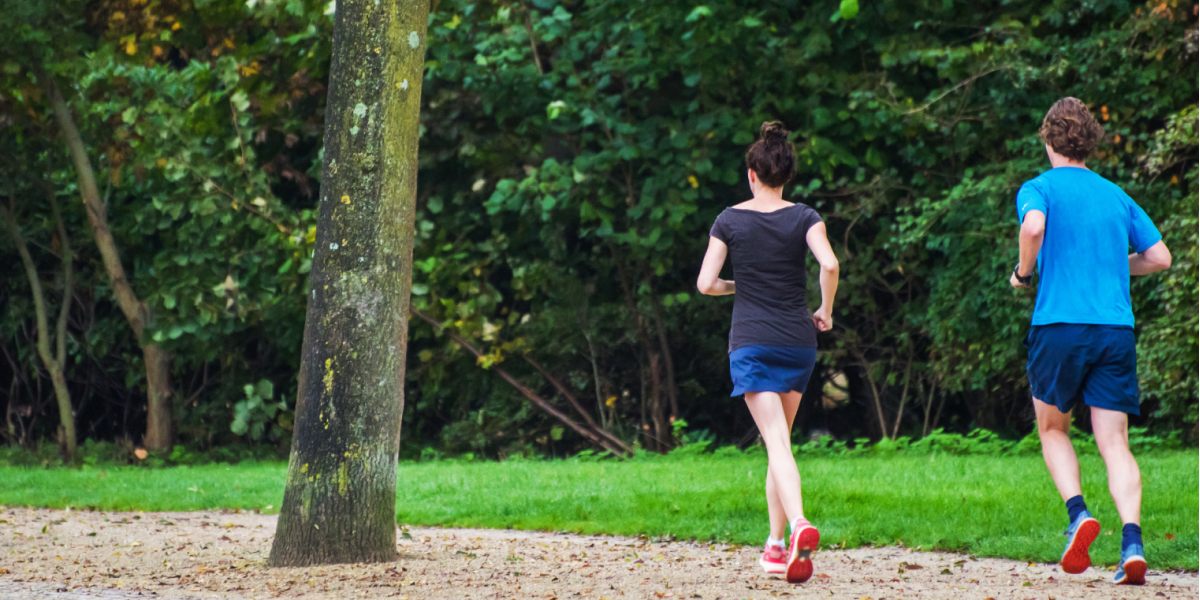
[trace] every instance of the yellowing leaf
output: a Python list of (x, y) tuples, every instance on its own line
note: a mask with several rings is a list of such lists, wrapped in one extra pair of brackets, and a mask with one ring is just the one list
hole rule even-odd
[(697, 178), (693, 175), (689, 175), (687, 179), (690, 184), (691, 184), (692, 188), (698, 188), (699, 184)]
[(456, 29), (458, 25), (462, 22), (460, 17), (456, 13), (449, 22), (445, 23), (445, 27), (452, 30)]

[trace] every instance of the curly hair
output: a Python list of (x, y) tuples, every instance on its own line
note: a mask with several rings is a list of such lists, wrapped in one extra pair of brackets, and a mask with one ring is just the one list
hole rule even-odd
[(790, 181), (795, 172), (796, 159), (793, 148), (787, 137), (789, 132), (780, 121), (763, 122), (760, 131), (760, 139), (751, 146), (746, 155), (746, 161), (749, 168), (755, 171), (760, 181), (769, 188), (778, 188)]
[(1039, 132), (1041, 139), (1057, 153), (1072, 160), (1082, 161), (1089, 156), (1104, 135), (1104, 128), (1096, 120), (1082, 101), (1073, 97), (1066, 97), (1055, 102), (1046, 114)]

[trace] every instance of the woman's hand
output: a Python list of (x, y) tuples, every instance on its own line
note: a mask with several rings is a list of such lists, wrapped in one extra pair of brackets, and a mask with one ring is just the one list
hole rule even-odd
[(824, 222), (818, 222), (811, 227), (806, 235), (806, 239), (811, 250), (821, 266), (819, 278), (822, 302), (819, 309), (813, 313), (814, 324), (819, 331), (829, 331), (833, 326), (832, 307), (836, 294), (840, 270), (839, 262), (831, 248), (826, 235), (826, 228)]
[(828, 331), (832, 328), (833, 320), (830, 309), (823, 305), (818, 310), (813, 313), (812, 317), (816, 328), (820, 331)]

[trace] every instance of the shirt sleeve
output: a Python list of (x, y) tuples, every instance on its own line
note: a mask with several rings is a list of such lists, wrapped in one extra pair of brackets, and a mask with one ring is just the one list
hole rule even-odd
[(823, 219), (818, 212), (810, 207), (807, 211), (806, 220), (803, 226), (803, 233), (806, 235), (809, 230), (818, 223), (823, 223)]
[(727, 229), (724, 220), (725, 213), (723, 211), (716, 219), (710, 231), (710, 236), (720, 240), (728, 246), (730, 242), (729, 242)]
[(1144, 210), (1130, 199), (1129, 245), (1138, 253), (1142, 253), (1162, 239), (1161, 234)]
[(1037, 187), (1033, 181), (1028, 181), (1019, 189), (1016, 199), (1016, 204), (1019, 221), (1023, 223), (1024, 216), (1031, 210), (1037, 210), (1047, 215), (1047, 206), (1045, 198), (1041, 191)]

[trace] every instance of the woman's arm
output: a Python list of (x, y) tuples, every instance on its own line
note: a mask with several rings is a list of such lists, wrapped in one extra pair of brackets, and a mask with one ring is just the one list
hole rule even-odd
[(701, 294), (718, 296), (736, 293), (734, 281), (723, 280), (718, 277), (725, 261), (727, 253), (727, 247), (725, 243), (715, 237), (710, 237), (709, 244), (697, 282), (697, 287)]
[(814, 323), (819, 331), (828, 331), (833, 327), (832, 308), (838, 284), (839, 270), (839, 263), (827, 239), (825, 223), (821, 222), (811, 226), (806, 235), (806, 240), (810, 249), (820, 264), (820, 284), (822, 300), (821, 306), (813, 315)]

